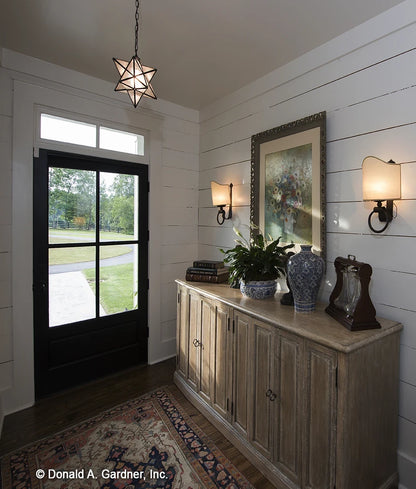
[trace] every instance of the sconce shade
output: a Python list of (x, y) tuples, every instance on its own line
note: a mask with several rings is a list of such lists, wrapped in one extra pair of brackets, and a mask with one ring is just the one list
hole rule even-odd
[(220, 184), (214, 181), (211, 181), (212, 204), (215, 206), (223, 206), (230, 205), (230, 186), (227, 184)]
[(372, 156), (368, 156), (363, 160), (362, 167), (363, 193), (363, 201), (376, 201), (397, 200), (401, 198), (401, 168), (400, 164), (396, 164), (391, 160), (387, 162)]

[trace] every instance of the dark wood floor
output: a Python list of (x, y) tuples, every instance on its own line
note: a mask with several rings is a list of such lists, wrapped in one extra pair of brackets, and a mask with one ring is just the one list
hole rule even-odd
[[(171, 385), (173, 381), (173, 375), (175, 367), (175, 360), (171, 359), (152, 366), (140, 366), (100, 380), (63, 392), (37, 402), (35, 406), (13, 414), (6, 417), (0, 442), (0, 456), (13, 450), (62, 430), (72, 425), (96, 415), (105, 410), (164, 385)], [(245, 476), (257, 489), (271, 489), (275, 488), (232, 444), (187, 401), (178, 389), (174, 386), (173, 391), (175, 396), (195, 422), (210, 438), (224, 454)]]

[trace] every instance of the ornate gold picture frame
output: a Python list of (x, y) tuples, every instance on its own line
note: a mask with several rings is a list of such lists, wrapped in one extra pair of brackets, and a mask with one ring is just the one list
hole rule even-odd
[(275, 239), (281, 236), (281, 243), (295, 243), (295, 251), (299, 250), (301, 244), (311, 245), (313, 251), (325, 259), (326, 255), (325, 223), (326, 195), (325, 179), (326, 171), (326, 112), (321, 112), (296, 121), (253, 135), (251, 139), (251, 174), (250, 219), (265, 235)]

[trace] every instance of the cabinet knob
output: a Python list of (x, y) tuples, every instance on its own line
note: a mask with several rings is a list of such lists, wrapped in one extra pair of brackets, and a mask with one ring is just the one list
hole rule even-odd
[(271, 389), (268, 389), (266, 393), (266, 397), (270, 397), (272, 393)]
[(193, 341), (193, 344), (195, 348), (202, 346), (202, 344), (199, 340), (195, 338)]
[(277, 397), (276, 394), (272, 393), (271, 392), (270, 398), (269, 396), (270, 401), (274, 401)]

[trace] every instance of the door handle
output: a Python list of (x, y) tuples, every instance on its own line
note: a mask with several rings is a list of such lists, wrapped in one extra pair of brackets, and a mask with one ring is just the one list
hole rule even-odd
[(35, 283), (32, 285), (32, 289), (35, 293), (36, 291), (40, 292), (44, 292), (47, 288), (47, 283), (45, 282), (37, 282), (39, 283)]

